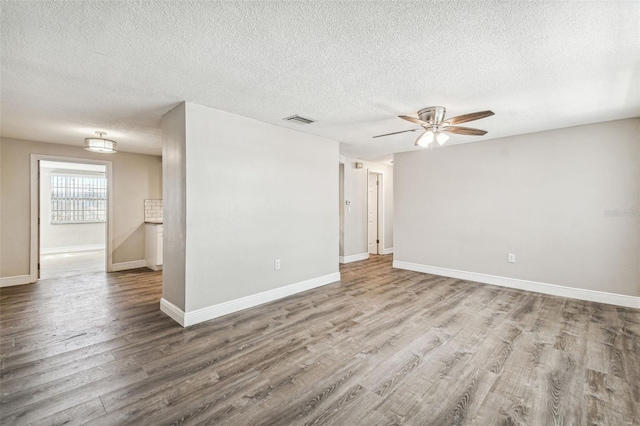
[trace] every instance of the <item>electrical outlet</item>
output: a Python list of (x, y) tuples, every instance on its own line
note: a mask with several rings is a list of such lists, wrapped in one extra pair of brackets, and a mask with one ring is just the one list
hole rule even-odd
[(509, 253), (508, 256), (508, 262), (510, 263), (514, 263), (516, 262), (516, 258), (515, 254), (511, 253)]
[(274, 264), (274, 270), (279, 270), (281, 266), (281, 262), (280, 259), (275, 259)]

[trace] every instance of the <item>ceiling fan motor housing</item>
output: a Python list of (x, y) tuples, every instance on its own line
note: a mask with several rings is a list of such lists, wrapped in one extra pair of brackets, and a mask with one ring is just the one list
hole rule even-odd
[(430, 107), (424, 108), (418, 111), (418, 115), (419, 119), (432, 125), (436, 125), (443, 121), (445, 116), (446, 108), (441, 106)]

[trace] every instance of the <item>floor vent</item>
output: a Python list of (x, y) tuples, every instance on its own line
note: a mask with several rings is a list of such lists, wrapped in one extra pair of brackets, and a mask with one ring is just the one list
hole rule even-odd
[(282, 120), (296, 122), (302, 124), (310, 124), (316, 121), (314, 120), (302, 117), (298, 115), (292, 115), (294, 116), (287, 117)]

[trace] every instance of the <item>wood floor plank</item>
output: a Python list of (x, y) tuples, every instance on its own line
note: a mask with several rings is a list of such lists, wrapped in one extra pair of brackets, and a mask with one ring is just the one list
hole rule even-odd
[(136, 366), (129, 362), (122, 363), (113, 361), (106, 364), (98, 366), (88, 370), (78, 372), (59, 379), (48, 382), (44, 384), (6, 395), (2, 399), (0, 403), (0, 409), (6, 413), (11, 413), (18, 410), (21, 407), (41, 401), (55, 396), (62, 393), (84, 387), (93, 382), (113, 375), (120, 374), (134, 370)]
[[(324, 380), (320, 381), (315, 388), (308, 389), (296, 398), (285, 405), (280, 407), (274, 407), (269, 418), (259, 422), (263, 425), (301, 424), (310, 417), (316, 418), (321, 415), (328, 406), (327, 401), (335, 402), (333, 397), (337, 395), (341, 398), (345, 393), (348, 393), (357, 386), (353, 381), (354, 376), (362, 369), (365, 362), (365, 359), (353, 359), (349, 363), (338, 369)], [(361, 389), (357, 388), (356, 392)]]
[(620, 425), (634, 426), (638, 424), (638, 417), (626, 417), (614, 408), (615, 405), (601, 400), (593, 396), (586, 396), (585, 401), (586, 413), (585, 411), (586, 424), (599, 426)]
[(57, 365), (45, 371), (37, 372), (27, 376), (22, 376), (9, 380), (6, 379), (2, 381), (2, 386), (0, 393), (3, 398), (7, 395), (13, 394), (14, 395), (19, 392), (24, 392), (32, 388), (38, 388), (56, 380), (110, 363), (116, 360), (109, 350), (104, 352), (89, 356), (66, 363)]
[(13, 366), (6, 364), (4, 357), (2, 360), (2, 368), (0, 371), (0, 381), (15, 379), (56, 368), (62, 365), (75, 362), (82, 362), (82, 360), (127, 344), (130, 342), (124, 337), (120, 337), (112, 340), (87, 346), (69, 351), (47, 356), (45, 351), (40, 351), (40, 356), (33, 360), (20, 360)]
[(100, 398), (95, 398), (67, 409), (56, 413), (31, 423), (31, 426), (48, 426), (61, 425), (70, 426), (75, 425), (90, 424), (92, 420), (107, 414), (101, 402)]
[(108, 274), (97, 273), (42, 280), (37, 284), (0, 289), (0, 424), (192, 425), (353, 425), (548, 425), (552, 424), (635, 425), (640, 417), (640, 310), (561, 298), (392, 268), (390, 256), (372, 256), (367, 260), (340, 266), (342, 281), (183, 329), (159, 311), (162, 273), (141, 269)]
[(3, 411), (2, 418), (3, 424), (12, 425), (18, 425), (27, 424), (44, 418), (66, 410), (77, 405), (88, 401), (94, 399), (100, 395), (138, 381), (143, 380), (147, 377), (146, 373), (138, 367), (136, 367), (87, 383), (81, 383), (77, 388), (73, 388), (54, 395), (46, 399), (35, 402), (7, 412)]
[[(635, 417), (635, 412), (636, 408), (633, 399), (628, 397), (632, 394), (629, 384), (626, 379), (620, 378), (610, 374), (606, 374), (588, 369), (586, 373), (585, 388), (585, 396), (596, 399), (607, 404), (599, 404), (599, 406), (614, 407), (616, 411), (620, 412), (625, 418), (630, 419)], [(587, 402), (594, 403), (590, 398)]]
[(143, 400), (132, 407), (126, 406), (120, 409), (110, 412), (106, 415), (92, 421), (92, 425), (147, 424), (151, 425), (162, 424), (183, 424), (192, 423), (192, 418), (214, 411), (217, 415), (222, 407), (226, 407), (233, 396), (245, 390), (247, 385), (257, 380), (262, 383), (259, 378), (260, 373), (252, 369), (249, 369), (218, 383), (216, 387), (207, 387), (194, 390), (188, 384), (178, 389), (171, 389), (167, 392)]
[(545, 348), (541, 362), (541, 368), (537, 369), (535, 385), (537, 392), (530, 396), (531, 404), (531, 411), (539, 414), (546, 424), (565, 424), (569, 423), (582, 424), (584, 410), (583, 406), (584, 380), (580, 373), (584, 367), (584, 361), (577, 358), (574, 354), (550, 348)]

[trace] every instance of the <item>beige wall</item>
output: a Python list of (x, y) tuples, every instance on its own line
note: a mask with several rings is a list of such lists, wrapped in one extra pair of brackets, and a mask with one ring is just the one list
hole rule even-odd
[(113, 155), (91, 153), (80, 147), (3, 138), (0, 141), (1, 180), (0, 193), (2, 200), (0, 207), (0, 277), (29, 275), (30, 235), (30, 154), (37, 154), (109, 161), (113, 161), (113, 239), (113, 264), (144, 259), (144, 198), (161, 198), (162, 190), (161, 157), (126, 153), (121, 152)]
[[(394, 164), (395, 189), (395, 260), (418, 264), (633, 296), (640, 296), (640, 216), (640, 118), (575, 127), (435, 149), (396, 154)], [(608, 217), (604, 211), (616, 210), (628, 212), (620, 217)], [(516, 253), (516, 264), (507, 263), (507, 253)]]
[[(340, 243), (342, 249), (341, 256), (351, 256), (368, 253), (367, 212), (368, 183), (367, 178), (369, 170), (383, 173), (384, 220), (385, 224), (384, 249), (390, 249), (394, 247), (394, 220), (393, 183), (394, 175), (392, 165), (377, 163), (341, 156), (341, 162), (344, 166), (342, 177), (343, 188), (339, 195), (343, 197), (340, 201), (344, 208), (340, 210), (340, 218), (343, 228)], [(355, 165), (357, 161), (363, 163), (363, 168), (357, 169)], [(352, 203), (348, 206), (344, 205), (346, 200)]]
[[(164, 142), (174, 139), (176, 158), (166, 163), (175, 165), (174, 176), (186, 175), (186, 183), (182, 191), (186, 205), (184, 222), (179, 215), (172, 220), (165, 213), (165, 239), (174, 232), (173, 226), (185, 226), (184, 254), (176, 259), (165, 256), (164, 271), (184, 258), (184, 277), (172, 276), (173, 282), (164, 277), (163, 294), (177, 298), (167, 300), (182, 309), (178, 288), (182, 285), (185, 290), (183, 310), (187, 313), (286, 286), (338, 273), (338, 142), (267, 124), (229, 113), (197, 105), (186, 103), (184, 107), (184, 126), (178, 108), (163, 117)], [(165, 193), (165, 210), (179, 208), (182, 200), (179, 192)], [(281, 270), (274, 270), (274, 259), (281, 259)], [(186, 129), (182, 137), (181, 127)]]

